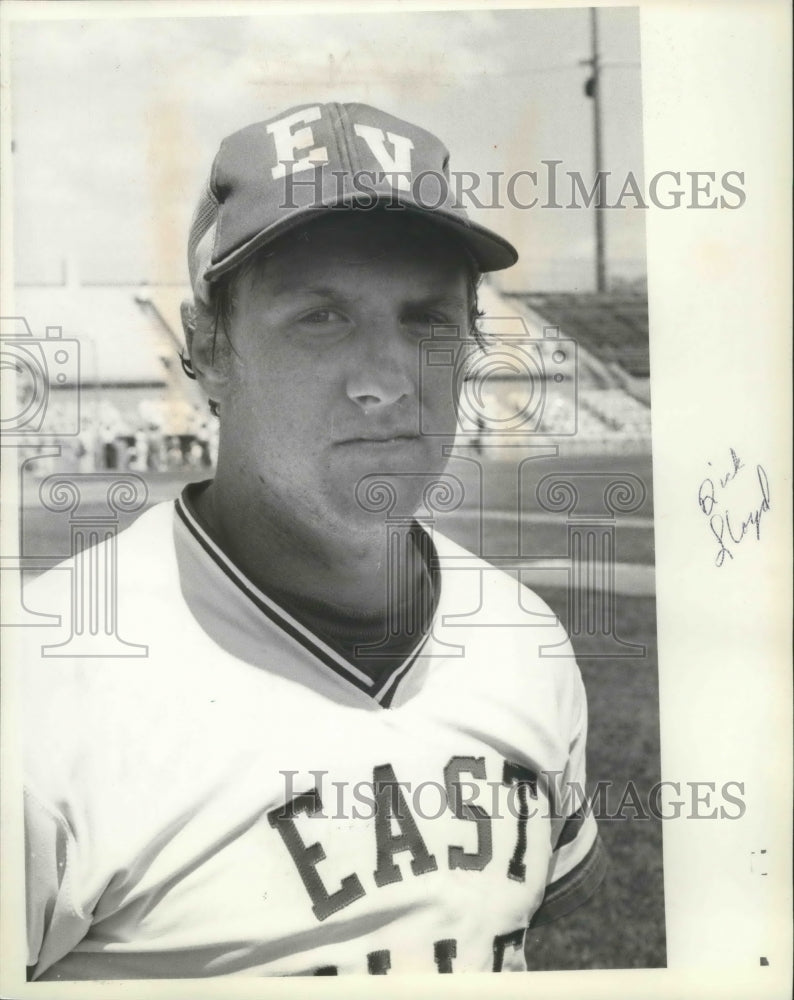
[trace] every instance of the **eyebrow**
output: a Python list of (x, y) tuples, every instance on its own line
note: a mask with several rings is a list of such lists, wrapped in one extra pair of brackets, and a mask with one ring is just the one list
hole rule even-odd
[(312, 295), (319, 297), (339, 297), (339, 293), (330, 287), (324, 286), (313, 286), (309, 287), (302, 285), (294, 286), (289, 278), (287, 281), (281, 283), (274, 291), (276, 295), (289, 295), (294, 296), (300, 294)]
[(411, 302), (411, 305), (420, 307), (425, 306), (439, 306), (452, 308), (456, 308), (465, 303), (466, 299), (465, 295), (461, 297), (456, 296), (440, 295), (437, 296), (432, 294)]
[[(344, 302), (348, 300), (349, 296), (340, 290), (326, 285), (293, 287), (290, 283), (286, 282), (274, 292), (278, 296), (306, 296), (329, 299)], [(466, 296), (452, 296), (442, 293), (436, 295), (431, 293), (414, 299), (409, 297), (403, 305), (413, 308), (419, 308), (433, 306), (454, 309), (466, 306)]]

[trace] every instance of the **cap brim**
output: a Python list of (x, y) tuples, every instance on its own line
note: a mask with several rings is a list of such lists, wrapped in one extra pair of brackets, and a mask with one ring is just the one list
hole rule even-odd
[(518, 252), (509, 242), (487, 228), (473, 222), (464, 215), (444, 207), (435, 208), (419, 205), (406, 193), (390, 191), (389, 193), (367, 192), (366, 196), (353, 196), (296, 208), (291, 214), (272, 224), (219, 260), (212, 263), (202, 277), (210, 284), (237, 267), (257, 251), (285, 234), (330, 211), (345, 208), (364, 211), (389, 206), (393, 210), (401, 208), (440, 227), (464, 244), (483, 273), (509, 268), (518, 261)]

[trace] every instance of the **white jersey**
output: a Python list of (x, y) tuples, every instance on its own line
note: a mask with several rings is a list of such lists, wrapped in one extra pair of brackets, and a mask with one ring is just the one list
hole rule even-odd
[(544, 603), (515, 580), (435, 534), (441, 589), (432, 630), (418, 650), (377, 685), (292, 619), (231, 564), (181, 502), (156, 505), (114, 541), (117, 546), (119, 629), (124, 638), (149, 647), (141, 658), (69, 658), (40, 654), (69, 635), (71, 563), (50, 572), (30, 586), (25, 603), (32, 611), (62, 615), (63, 628), (28, 629), (30, 648), (20, 662), (25, 714), (29, 978), (59, 980), (525, 970), (523, 943), (528, 926), (569, 911), (596, 889), (605, 869), (594, 819), (569, 787), (585, 786), (586, 703), (582, 682), (564, 631)]

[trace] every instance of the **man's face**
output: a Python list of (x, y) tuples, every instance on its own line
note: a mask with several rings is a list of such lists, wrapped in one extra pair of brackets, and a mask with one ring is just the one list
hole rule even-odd
[[(283, 240), (271, 257), (242, 274), (237, 283), (229, 334), (232, 349), (229, 387), (222, 400), (219, 476), (242, 487), (249, 503), (252, 494), (280, 515), (313, 528), (353, 530), (371, 521), (354, 499), (357, 482), (372, 473), (392, 474), (402, 513), (417, 508), (426, 483), (446, 466), (441, 447), (451, 442), (456, 424), (452, 370), (448, 372), (446, 393), (438, 395), (439, 378), (432, 379), (432, 395), (420, 376), (421, 342), (430, 336), (433, 325), (454, 325), (464, 337), (469, 323), (469, 290), (463, 257), (450, 240), (393, 212), (336, 212), (311, 225), (301, 235)], [(420, 435), (420, 414), (425, 413), (424, 423), (447, 437)]]

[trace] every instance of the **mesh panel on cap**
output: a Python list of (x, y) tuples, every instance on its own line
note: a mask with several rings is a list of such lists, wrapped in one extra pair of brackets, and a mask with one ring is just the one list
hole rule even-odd
[(202, 280), (204, 272), (209, 265), (209, 256), (199, 252), (199, 246), (211, 248), (213, 240), (204, 240), (210, 230), (214, 229), (217, 219), (218, 207), (216, 201), (207, 185), (202, 193), (192, 219), (188, 239), (188, 264), (191, 284), (195, 292), (197, 288), (197, 282)]

